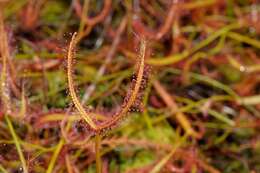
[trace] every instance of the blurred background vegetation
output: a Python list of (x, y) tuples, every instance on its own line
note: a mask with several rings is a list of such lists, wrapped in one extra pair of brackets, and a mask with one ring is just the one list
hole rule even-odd
[(135, 82), (135, 67), (138, 62), (140, 39), (144, 38), (148, 41), (145, 59), (146, 67), (141, 89), (135, 102), (127, 116), (115, 125), (103, 132), (100, 147), (103, 173), (157, 173), (255, 173), (260, 172), (260, 56), (260, 2), (256, 0), (0, 0), (0, 68), (1, 72), (0, 133), (0, 173), (39, 173), (48, 172), (89, 173), (96, 172), (94, 134), (88, 127), (74, 107), (68, 91), (66, 67), (68, 45), (73, 33), (77, 31), (76, 59), (74, 65), (74, 79), (78, 96), (87, 111), (99, 113), (101, 117), (93, 117), (100, 121), (113, 119), (112, 115), (121, 109), (124, 101), (131, 93), (131, 87)]

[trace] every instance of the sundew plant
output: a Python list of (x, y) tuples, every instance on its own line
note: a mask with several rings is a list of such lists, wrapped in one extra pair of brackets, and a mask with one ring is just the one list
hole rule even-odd
[(259, 138), (260, 126), (260, 4), (258, 0), (0, 0), (0, 172), (7, 173), (235, 173), (260, 173), (260, 142)]

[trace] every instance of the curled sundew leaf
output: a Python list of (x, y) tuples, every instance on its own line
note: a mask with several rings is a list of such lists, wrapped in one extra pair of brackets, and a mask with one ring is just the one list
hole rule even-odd
[(137, 76), (135, 84), (129, 98), (125, 98), (122, 108), (116, 115), (113, 119), (108, 122), (103, 123), (99, 126), (99, 130), (102, 130), (110, 127), (117, 123), (119, 120), (125, 116), (131, 107), (135, 102), (138, 96), (138, 94), (142, 86), (142, 81), (144, 74), (145, 62), (145, 58), (146, 46), (147, 44), (145, 39), (143, 37), (141, 40), (140, 49), (140, 53), (138, 59), (138, 63), (137, 70), (138, 68), (137, 75)]
[(67, 58), (68, 59), (67, 66), (67, 75), (69, 88), (69, 92), (71, 96), (73, 102), (75, 106), (79, 112), (82, 118), (85, 120), (92, 130), (99, 133), (105, 129), (110, 128), (114, 125), (122, 118), (126, 115), (129, 110), (134, 104), (138, 96), (138, 94), (142, 86), (142, 81), (144, 73), (145, 61), (146, 44), (147, 44), (145, 39), (143, 38), (141, 39), (140, 52), (137, 63), (137, 77), (134, 84), (133, 88), (129, 96), (124, 99), (124, 102), (119, 112), (115, 114), (112, 119), (103, 122), (99, 125), (95, 124), (95, 123), (90, 116), (91, 115), (97, 115), (94, 113), (87, 113), (81, 104), (78, 98), (77, 97), (76, 92), (74, 86), (72, 75), (73, 70), (72, 69), (72, 61), (74, 57), (75, 51), (74, 53), (74, 49), (76, 45), (76, 33), (74, 33), (72, 37), (72, 39), (69, 45), (69, 48)]
[(79, 3), (78, 0), (76, 0), (74, 4), (74, 7), (77, 15), (81, 17), (82, 17), (83, 21), (88, 25), (92, 26), (95, 25), (100, 22), (104, 20), (107, 16), (110, 10), (111, 10), (112, 0), (104, 0), (104, 6), (102, 10), (97, 16), (93, 17), (89, 18), (91, 17), (86, 16), (83, 14), (84, 10), (84, 8), (82, 11), (82, 8)]
[(133, 23), (133, 27), (136, 31), (141, 32), (147, 37), (151, 39), (159, 40), (168, 32), (171, 27), (173, 22), (176, 17), (176, 11), (178, 10), (177, 5), (179, 3), (172, 2), (172, 3), (165, 21), (163, 25), (156, 31), (152, 31), (147, 28), (146, 27), (141, 21), (139, 18), (136, 18)]
[(73, 102), (83, 119), (88, 123), (91, 128), (96, 129), (97, 127), (93, 121), (83, 107), (78, 99), (76, 94), (72, 77), (72, 62), (74, 55), (75, 54), (74, 49), (76, 42), (76, 33), (74, 33), (71, 40), (70, 45), (69, 43), (69, 48), (67, 58), (68, 60), (67, 69), (68, 67), (67, 74), (69, 88), (69, 92), (71, 96)]

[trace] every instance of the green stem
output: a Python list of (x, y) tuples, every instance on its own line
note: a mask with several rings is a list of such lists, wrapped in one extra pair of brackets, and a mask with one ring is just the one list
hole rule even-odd
[(61, 139), (56, 148), (49, 164), (47, 169), (46, 173), (52, 173), (53, 171), (54, 166), (58, 156), (63, 146), (65, 141), (63, 140), (65, 139)]
[(8, 173), (6, 169), (0, 164), (0, 171), (3, 173)]
[(258, 39), (253, 39), (249, 37), (242, 35), (238, 33), (232, 32), (230, 32), (226, 35), (229, 37), (235, 40), (246, 43), (256, 48), (260, 49), (260, 41), (256, 40)]
[(210, 115), (223, 122), (231, 126), (235, 126), (235, 122), (227, 117), (227, 116), (221, 113), (215, 111), (211, 109), (209, 109), (208, 112)]
[(238, 99), (238, 103), (246, 105), (256, 105), (260, 103), (260, 95), (252, 95), (254, 96), (249, 96)]
[(27, 168), (25, 159), (22, 151), (21, 146), (19, 142), (19, 140), (17, 134), (16, 134), (12, 124), (7, 114), (5, 117), (5, 118), (8, 125), (8, 127), (10, 131), (16, 147), (18, 154), (22, 164), (23, 171), (24, 173), (28, 173), (28, 169)]
[(168, 57), (162, 58), (151, 58), (147, 60), (147, 63), (151, 65), (158, 66), (168, 65), (176, 63), (188, 57), (198, 51), (204, 47), (205, 47), (211, 43), (219, 37), (223, 35), (224, 35), (232, 30), (236, 29), (241, 27), (239, 23), (233, 23), (222, 28), (209, 35), (206, 39), (198, 43), (195, 47), (191, 48), (191, 50), (186, 50), (179, 54), (172, 55)]
[[(238, 100), (239, 100), (240, 97), (231, 89), (233, 88), (231, 88), (227, 85), (220, 82), (207, 76), (202, 75), (197, 73), (189, 72), (188, 75), (192, 78), (196, 80), (201, 81), (214, 87), (220, 89), (224, 91), (235, 99)], [(166, 72), (173, 73), (173, 74), (180, 75), (182, 74), (182, 71), (178, 69), (170, 68), (164, 71)]]

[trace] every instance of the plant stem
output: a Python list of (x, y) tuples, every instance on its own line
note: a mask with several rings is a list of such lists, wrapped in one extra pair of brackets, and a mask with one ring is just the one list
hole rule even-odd
[(96, 161), (96, 173), (101, 173), (102, 171), (102, 163), (100, 150), (101, 138), (101, 137), (98, 133), (95, 137), (95, 145)]
[(12, 124), (7, 114), (5, 117), (5, 118), (8, 125), (8, 127), (10, 131), (16, 147), (18, 154), (22, 164), (23, 171), (24, 173), (28, 173), (28, 172), (25, 159), (22, 151), (21, 146), (19, 142), (19, 140), (17, 134), (16, 134)]
[(2, 171), (2, 173), (8, 173), (6, 169), (0, 164), (0, 171)]
[(56, 147), (55, 152), (54, 150), (53, 156), (52, 156), (46, 172), (47, 173), (52, 173), (54, 166), (54, 165), (61, 150), (65, 142), (64, 139), (63, 140), (62, 138)]

